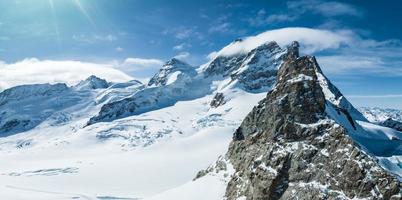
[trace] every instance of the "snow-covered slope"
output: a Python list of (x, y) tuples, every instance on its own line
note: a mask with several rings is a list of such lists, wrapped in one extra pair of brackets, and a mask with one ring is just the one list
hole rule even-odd
[[(22, 197), (37, 197), (41, 199), (84, 197), (92, 198), (109, 196), (120, 197), (147, 197), (180, 185), (192, 179), (198, 170), (213, 162), (226, 148), (232, 133), (252, 107), (264, 96), (266, 91), (247, 90), (235, 83), (239, 80), (229, 75), (206, 76), (204, 70), (197, 69), (174, 59), (167, 63), (155, 77), (159, 77), (158, 83), (143, 85), (135, 81), (127, 83), (115, 83), (106, 88), (93, 86), (92, 82), (99, 79), (90, 78), (82, 82), (85, 87), (65, 88), (72, 93), (61, 93), (58, 98), (78, 98), (79, 101), (56, 110), (54, 114), (43, 118), (37, 126), (23, 132), (0, 139), (0, 160), (13, 160), (1, 166), (0, 194), (4, 194), (11, 198), (13, 193), (18, 193)], [(268, 90), (274, 83), (272, 79), (279, 66), (280, 58), (287, 50), (271, 54), (279, 61), (274, 63), (269, 57), (271, 49), (263, 48), (254, 51), (253, 58), (237, 63), (236, 74), (240, 73), (239, 69), (246, 67), (250, 60), (258, 60), (256, 53), (266, 56), (258, 62), (272, 72), (264, 74), (268, 81), (261, 79), (262, 85)], [(115, 116), (87, 124), (95, 116), (100, 116), (107, 107), (120, 108), (122, 109), (112, 109)], [(215, 107), (210, 105), (218, 91), (224, 93), (225, 103)], [(38, 99), (32, 99), (18, 106), (33, 106)], [(136, 104), (141, 105), (139, 112), (128, 112)], [(245, 71), (260, 67), (256, 65), (251, 65)], [(37, 113), (43, 113), (40, 107)], [(106, 176), (108, 183), (103, 182)], [(176, 69), (175, 64), (181, 64)]]
[(292, 45), (286, 49), (282, 49), (274, 42), (268, 42), (254, 49), (250, 52), (245, 54), (238, 54), (229, 56), (217, 56), (213, 60), (202, 66), (196, 71), (194, 67), (176, 59), (172, 59), (165, 64), (157, 74), (155, 74), (148, 84), (148, 86), (127, 98), (104, 105), (98, 115), (93, 117), (89, 120), (88, 125), (94, 124), (98, 122), (105, 122), (133, 115), (139, 114), (173, 105), (178, 101), (189, 100), (196, 99), (215, 92), (223, 93), (225, 90), (228, 98), (232, 94), (231, 90), (237, 88), (248, 92), (257, 93), (267, 91), (275, 82), (275, 76), (284, 56), (289, 52), (291, 54)]
[[(121, 99), (144, 87), (141, 83), (135, 81), (122, 84), (115, 84), (108, 88), (108, 84), (105, 80), (92, 76), (73, 87), (69, 87), (65, 84), (47, 84), (25, 85), (8, 89), (0, 93), (0, 136), (7, 136), (30, 130), (35, 128), (50, 127), (50, 128), (72, 123), (80, 119), (90, 116), (99, 111), (101, 105)], [(80, 124), (78, 127), (84, 126)]]
[(316, 198), (321, 199), (401, 199), (402, 193), (400, 181), (401, 177), (402, 133), (389, 128), (379, 126), (368, 122), (363, 115), (356, 110), (330, 81), (323, 75), (314, 57), (303, 57), (291, 59), (278, 78), (279, 83), (258, 106), (254, 107), (252, 111), (245, 119), (242, 124), (233, 134), (233, 139), (227, 153), (207, 169), (199, 172), (196, 179), (180, 187), (155, 196), (149, 199), (199, 199), (203, 191), (213, 190), (215, 193), (209, 199), (308, 199)]

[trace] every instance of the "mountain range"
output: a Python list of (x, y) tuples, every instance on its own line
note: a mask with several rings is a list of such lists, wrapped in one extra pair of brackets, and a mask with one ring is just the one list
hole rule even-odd
[(355, 108), (324, 74), (314, 56), (300, 56), (298, 41), (281, 48), (275, 41), (262, 41), (251, 43), (253, 37), (236, 40), (219, 51), (208, 63), (195, 67), (175, 58), (166, 62), (156, 74), (145, 84), (135, 80), (124, 83), (116, 83), (92, 76), (71, 87), (63, 83), (51, 84), (21, 85), (0, 92), (0, 195), (4, 199), (120, 199), (237, 199), (241, 200), (278, 199), (402, 199), (402, 154), (401, 111), (375, 108)]

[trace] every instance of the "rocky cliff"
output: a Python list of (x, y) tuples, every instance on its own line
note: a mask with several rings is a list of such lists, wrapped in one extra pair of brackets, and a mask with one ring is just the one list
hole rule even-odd
[[(359, 128), (353, 115), (358, 114), (353, 107), (345, 107), (345, 103), (339, 103), (342, 95), (323, 75), (314, 57), (307, 56), (301, 57), (296, 53), (288, 56), (278, 72), (276, 86), (248, 115), (233, 135), (233, 140), (224, 159), (217, 162), (215, 169), (210, 168), (199, 173), (198, 177), (224, 169), (233, 167), (234, 171), (228, 180), (225, 197), (229, 199), (259, 200), (272, 199), (401, 199), (401, 183), (377, 164), (375, 159), (353, 140), (349, 135), (347, 126), (354, 130)], [(341, 124), (338, 120), (334, 120), (334, 115), (344, 116), (346, 124)]]

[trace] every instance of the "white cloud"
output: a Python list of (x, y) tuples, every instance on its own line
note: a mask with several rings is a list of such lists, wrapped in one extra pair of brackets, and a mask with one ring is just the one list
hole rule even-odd
[(266, 22), (270, 24), (271, 23), (285, 22), (294, 21), (297, 17), (285, 14), (273, 14), (271, 15), (266, 18)]
[(85, 79), (91, 75), (94, 75), (105, 79), (109, 81), (122, 82), (132, 80), (132, 77), (114, 68), (110, 65), (97, 64), (77, 61), (63, 61), (41, 60), (34, 58), (30, 58), (14, 63), (8, 64), (0, 61), (0, 89), (4, 89), (15, 86), (25, 84), (50, 83), (56, 83), (61, 82), (66, 83), (69, 85), (73, 85)]
[(158, 59), (153, 59), (135, 58), (128, 58), (123, 62), (123, 66), (128, 66), (145, 67), (151, 67), (155, 66), (155, 65), (159, 67), (164, 64), (164, 62)]
[(172, 35), (177, 39), (182, 40), (190, 38), (203, 39), (204, 37), (205, 36), (198, 31), (197, 32), (198, 27), (196, 26), (190, 27), (181, 26), (173, 28), (168, 28), (163, 31), (162, 32), (163, 35)]
[(257, 12), (257, 16), (252, 18), (249, 18), (248, 21), (252, 26), (261, 26), (283, 22), (288, 22), (296, 20), (299, 17), (297, 16), (289, 13), (283, 14), (285, 13), (278, 14), (274, 14), (267, 16), (267, 12), (263, 9), (261, 9)]
[(205, 57), (209, 60), (212, 60), (213, 59), (219, 55), (219, 53), (220, 52), (214, 51), (210, 53)]
[(80, 42), (92, 43), (101, 42), (112, 42), (117, 40), (118, 39), (115, 35), (109, 34), (102, 35), (100, 34), (94, 34), (90, 35), (86, 34), (79, 34), (77, 35), (73, 35), (73, 39)]
[(187, 38), (191, 35), (192, 31), (191, 29), (186, 29), (188, 30), (182, 30), (176, 33), (175, 37), (179, 39), (185, 39)]
[(184, 43), (180, 43), (182, 44), (179, 44), (173, 47), (173, 50), (180, 51), (185, 49), (186, 48), (191, 47), (191, 44)]
[(256, 36), (249, 37), (245, 38), (242, 42), (233, 43), (227, 46), (220, 51), (217, 55), (230, 55), (248, 52), (257, 47), (267, 42), (272, 41), (276, 41), (280, 45), (285, 45), (289, 44), (293, 41), (299, 41), (302, 46), (304, 53), (312, 53), (323, 50), (328, 49), (334, 49), (338, 48), (343, 44), (349, 44), (353, 42), (355, 36), (351, 32), (347, 31), (332, 31), (298, 27), (293, 27), (289, 28), (285, 28), (272, 30), (264, 32)]
[(325, 72), (329, 74), (355, 74), (359, 75), (364, 74), (374, 74), (384, 76), (402, 76), (402, 69), (398, 66), (402, 66), (402, 62), (397, 60), (392, 61), (387, 59), (380, 55), (376, 55), (375, 50), (372, 50), (372, 52), (367, 52), (367, 54), (349, 54), (340, 52), (339, 55), (319, 56), (318, 55), (317, 60)]
[(212, 33), (227, 33), (232, 32), (231, 25), (230, 23), (226, 22), (225, 23), (217, 24), (214, 25), (209, 28), (209, 32)]
[(119, 52), (125, 51), (124, 50), (124, 48), (120, 47), (116, 47), (115, 50)]
[(138, 80), (142, 81), (143, 82), (147, 82), (149, 79), (151, 77), (160, 69), (165, 62), (161, 60), (157, 59), (135, 58), (128, 58), (123, 61), (123, 63), (119, 64), (119, 69), (133, 76)]
[(252, 17), (247, 20), (252, 26), (265, 26), (269, 24), (275, 24), (283, 22), (291, 22), (297, 20), (305, 14), (314, 14), (322, 16), (329, 18), (337, 16), (347, 16), (362, 17), (364, 14), (362, 10), (350, 4), (335, 1), (311, 0), (300, 0), (298, 1), (291, 1), (287, 2), (287, 9), (285, 12), (275, 13), (269, 15), (264, 9), (259, 10), (256, 14), (257, 15)]
[(184, 60), (187, 59), (190, 55), (190, 53), (188, 52), (180, 52), (179, 54), (174, 57), (178, 59), (180, 60)]
[(287, 3), (289, 9), (293, 11), (298, 13), (299, 15), (304, 13), (311, 12), (322, 15), (328, 17), (346, 15), (355, 16), (359, 17), (363, 16), (363, 12), (358, 8), (352, 5), (345, 3), (334, 1), (330, 1), (328, 2), (320, 0), (303, 0), (301, 1), (291, 1)]

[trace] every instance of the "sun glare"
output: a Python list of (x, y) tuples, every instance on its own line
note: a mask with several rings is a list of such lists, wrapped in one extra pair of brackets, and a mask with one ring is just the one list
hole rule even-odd
[(93, 20), (90, 16), (88, 12), (84, 6), (82, 4), (80, 0), (73, 0), (73, 1), (76, 6), (80, 11), (88, 20), (94, 27), (95, 25), (95, 24)]

